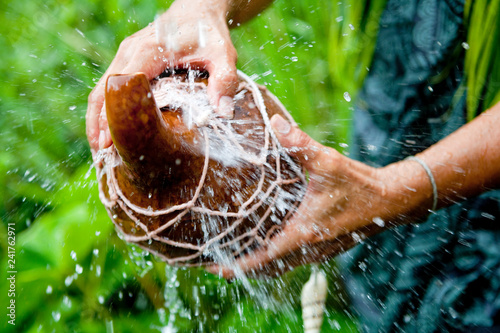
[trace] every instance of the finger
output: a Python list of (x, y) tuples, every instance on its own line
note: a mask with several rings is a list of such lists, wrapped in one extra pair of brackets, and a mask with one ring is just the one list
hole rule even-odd
[(270, 276), (279, 276), (297, 267), (312, 263), (324, 262), (351, 248), (356, 244), (350, 235), (345, 234), (337, 238), (319, 243), (312, 246), (304, 246), (299, 249), (287, 254), (281, 258), (279, 263), (275, 262), (271, 262), (265, 269), (259, 271), (255, 270), (252, 272), (255, 277)]
[(104, 106), (103, 104), (99, 118), (99, 149), (103, 149), (107, 148), (112, 145), (112, 140), (110, 131), (107, 119), (106, 108), (105, 104)]
[(299, 160), (304, 167), (310, 171), (313, 171), (322, 166), (334, 165), (336, 163), (331, 159), (338, 157), (338, 153), (332, 149), (324, 146), (314, 140), (308, 135), (297, 127), (293, 126), (280, 115), (274, 115), (271, 119), (271, 125), (278, 139), (283, 147), (287, 149), (288, 153)]
[(153, 79), (164, 72), (166, 68), (172, 66), (170, 61), (163, 54), (156, 50), (152, 52), (157, 54), (147, 57), (143, 57), (137, 56), (131, 59), (130, 62), (119, 71), (114, 72), (120, 74), (127, 74), (142, 73), (146, 76), (149, 81)]
[[(270, 262), (265, 265), (261, 265), (246, 273), (246, 276), (254, 278), (273, 277), (279, 276), (300, 266), (312, 263), (324, 262), (334, 258), (338, 255), (350, 249), (359, 243), (359, 238), (350, 233), (346, 233), (332, 239), (327, 240), (315, 243), (306, 243), (300, 247), (288, 253), (276, 260)], [(365, 236), (376, 232), (366, 229), (361, 229), (360, 233), (366, 232)], [(230, 278), (234, 278), (235, 275), (228, 274), (230, 270), (227, 269), (223, 272)]]
[(109, 129), (107, 129), (107, 120), (105, 124), (100, 124), (105, 118), (105, 107), (104, 103), (105, 97), (105, 87), (108, 76), (112, 73), (120, 73), (120, 68), (124, 68), (125, 64), (122, 57), (118, 54), (113, 60), (108, 68), (89, 95), (86, 118), (86, 131), (88, 140), (92, 151), (97, 151), (100, 147), (100, 142), (104, 143), (107, 141), (105, 137), (101, 139), (102, 130), (107, 130), (109, 139), (110, 138)]
[[(149, 58), (142, 58), (139, 60), (133, 60), (137, 57), (135, 57), (126, 65), (123, 64), (125, 62), (118, 60), (122, 58), (114, 58), (117, 59), (108, 69), (102, 79), (105, 83), (110, 74), (126, 74), (139, 72), (144, 73), (149, 80), (150, 80), (159, 75), (166, 68), (166, 64), (162, 61), (148, 61)], [(95, 109), (100, 106), (99, 112), (97, 117), (93, 114), (92, 116), (97, 119), (98, 129), (98, 140), (97, 138), (98, 149), (104, 149), (112, 145), (112, 139), (107, 119), (105, 101), (105, 84), (102, 85), (96, 93), (99, 94), (100, 103), (93, 106)], [(94, 136), (97, 130), (94, 129)], [(96, 140), (94, 138), (94, 145)]]
[(88, 103), (86, 117), (86, 131), (87, 137), (90, 147), (93, 152), (97, 151), (99, 148), (99, 117), (104, 101), (104, 94), (103, 90), (100, 90), (99, 83), (92, 91), (89, 95), (88, 99)]
[[(208, 71), (209, 75), (207, 90), (207, 94), (211, 105), (214, 107), (215, 111), (219, 116), (230, 119), (234, 118), (234, 101), (233, 99), (239, 84), (236, 67), (235, 56), (233, 60), (226, 60), (233, 57), (230, 55), (219, 56), (227, 59), (222, 61), (218, 58), (217, 62), (210, 61), (208, 56), (204, 58), (200, 58), (198, 54), (194, 56), (186, 56), (170, 64), (172, 67), (202, 70)], [(215, 56), (209, 56), (212, 58)]]
[(289, 223), (282, 231), (272, 238), (266, 246), (248, 254), (243, 257), (238, 259), (231, 267), (223, 266), (213, 266), (207, 269), (214, 274), (220, 273), (225, 279), (230, 279), (242, 275), (251, 274), (255, 271), (265, 271), (266, 267), (286, 254), (299, 249), (309, 242), (310, 236), (310, 231), (306, 228), (302, 227), (302, 223)]
[(236, 52), (234, 51), (218, 57), (216, 62), (209, 62), (206, 67), (209, 73), (209, 80), (207, 89), (207, 93), (210, 101), (213, 106), (216, 107), (216, 112), (222, 116), (228, 118), (232, 118), (234, 114), (234, 103), (233, 98), (238, 87), (238, 79), (236, 67)]

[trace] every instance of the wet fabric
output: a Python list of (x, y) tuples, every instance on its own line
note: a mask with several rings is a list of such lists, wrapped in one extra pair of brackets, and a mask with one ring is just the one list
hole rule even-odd
[[(340, 257), (339, 261), (346, 269), (342, 270), (347, 288), (352, 298), (352, 308), (359, 319), (362, 330), (368, 332), (488, 332), (500, 326), (500, 191), (495, 190), (431, 214), (426, 221), (389, 230), (368, 240)], [(380, 29), (372, 65), (357, 103), (354, 116), (353, 142), (351, 156), (373, 166), (383, 166), (418, 153), (465, 124), (466, 118), (463, 70), (465, 32), (463, 26), (463, 1), (445, 0), (389, 0), (380, 22)]]

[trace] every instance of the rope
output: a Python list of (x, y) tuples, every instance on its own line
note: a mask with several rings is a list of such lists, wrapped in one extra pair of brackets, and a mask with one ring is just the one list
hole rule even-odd
[[(238, 255), (254, 242), (262, 243), (267, 241), (272, 233), (276, 230), (277, 225), (273, 226), (267, 233), (264, 240), (259, 234), (260, 228), (276, 209), (276, 205), (282, 191), (282, 186), (297, 183), (305, 184), (306, 180), (301, 168), (288, 156), (271, 130), (270, 123), (263, 97), (257, 85), (244, 73), (238, 71), (239, 77), (243, 80), (240, 84), (239, 91), (246, 89), (251, 92), (264, 123), (264, 143), (258, 154), (247, 152), (240, 143), (233, 130), (230, 122), (224, 124), (220, 119), (213, 117), (209, 118), (210, 126), (204, 125), (200, 128), (204, 141), (204, 164), (201, 176), (195, 192), (190, 200), (182, 204), (155, 210), (138, 206), (130, 201), (122, 192), (115, 173), (115, 167), (120, 164), (121, 159), (114, 145), (110, 147), (99, 151), (94, 162), (99, 182), (99, 195), (101, 201), (107, 209), (108, 213), (125, 241), (137, 243), (155, 241), (168, 245), (196, 251), (193, 254), (174, 258), (170, 258), (164, 254), (141, 244), (137, 245), (158, 256), (169, 264), (198, 265), (189, 262), (199, 257), (212, 246), (218, 245), (220, 249), (234, 246), (233, 256)], [(230, 145), (239, 152), (239, 157), (246, 162), (258, 167), (260, 171), (260, 177), (254, 193), (244, 202), (240, 206), (237, 212), (225, 212), (206, 208), (197, 204), (209, 170), (210, 152), (210, 138), (221, 140), (226, 145)], [(189, 212), (204, 214), (209, 217), (227, 218), (235, 218), (231, 225), (214, 237), (205, 241), (202, 245), (174, 241), (158, 235), (162, 232), (173, 227)], [(244, 220), (268, 202), (269, 206), (252, 229), (226, 242), (220, 242), (245, 221)], [(119, 223), (115, 222), (116, 216), (111, 215), (113, 210), (119, 207), (136, 226), (138, 234), (134, 235), (127, 234)], [(177, 212), (176, 216), (154, 230), (149, 230), (148, 226), (140, 221), (148, 217), (159, 217)], [(297, 177), (290, 179), (282, 179), (281, 170), (281, 157), (290, 167)], [(169, 84), (180, 84), (175, 79), (165, 78), (155, 88), (164, 89)], [(265, 192), (263, 190), (267, 174), (275, 174), (274, 178)], [(274, 171), (266, 161), (268, 156), (275, 156), (276, 164)], [(243, 244), (236, 246), (247, 237), (250, 239)], [(197, 83), (196, 88), (206, 88)], [(162, 92), (156, 92), (162, 97)], [(291, 115), (285, 115), (291, 120)], [(275, 97), (271, 95), (276, 102)]]

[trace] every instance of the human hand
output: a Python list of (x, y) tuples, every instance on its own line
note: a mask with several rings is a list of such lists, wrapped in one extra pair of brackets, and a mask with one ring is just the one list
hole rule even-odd
[(162, 73), (167, 68), (189, 68), (209, 71), (209, 77), (207, 91), (209, 99), (218, 114), (225, 117), (231, 117), (233, 110), (232, 102), (237, 86), (236, 62), (237, 58), (236, 51), (231, 41), (228, 27), (226, 22), (227, 6), (224, 1), (190, 0), (176, 0), (170, 8), (153, 23), (124, 40), (121, 44), (115, 57), (107, 70), (90, 94), (88, 100), (88, 107), (86, 116), (87, 136), (93, 154), (99, 149), (110, 147), (112, 142), (106, 117), (106, 111), (104, 105), (105, 82), (110, 74), (120, 74), (142, 72), (151, 80)]
[(279, 116), (275, 116), (270, 120), (274, 130), (283, 147), (293, 156), (298, 159), (309, 172), (309, 184), (301, 205), (279, 234), (270, 239), (267, 245), (241, 258), (231, 267), (208, 266), (208, 271), (230, 279), (241, 274), (246, 274), (253, 277), (263, 275), (279, 275), (297, 266), (313, 262), (323, 261), (351, 248), (367, 237), (382, 231), (389, 227), (408, 222), (426, 213), (431, 204), (431, 188), (425, 173), (417, 163), (404, 161), (378, 169), (345, 157), (333, 149), (323, 146), (296, 127), (291, 127), (289, 123)]

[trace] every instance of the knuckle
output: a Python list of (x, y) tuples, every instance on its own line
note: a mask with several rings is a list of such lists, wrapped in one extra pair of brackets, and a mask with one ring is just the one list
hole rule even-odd
[(118, 52), (124, 51), (124, 50), (129, 48), (133, 39), (133, 35), (127, 37), (121, 41), (118, 50)]
[(299, 130), (297, 130), (293, 138), (294, 145), (298, 147), (308, 147), (311, 143), (312, 139), (304, 132)]
[(316, 155), (315, 170), (320, 173), (324, 176), (331, 176), (336, 174), (339, 167), (339, 162), (337, 158), (337, 153), (334, 149), (328, 148), (324, 148), (318, 152), (317, 157)]
[(235, 63), (236, 63), (238, 57), (236, 49), (232, 43), (226, 43), (225, 53), (226, 53), (229, 59)]
[(238, 80), (238, 77), (235, 71), (230, 69), (226, 69), (226, 70), (221, 72), (221, 81), (222, 81), (226, 84), (228, 84), (232, 86), (235, 85)]
[(93, 90), (89, 93), (88, 100), (89, 107), (95, 104), (98, 104), (103, 99), (102, 86), (102, 79)]

